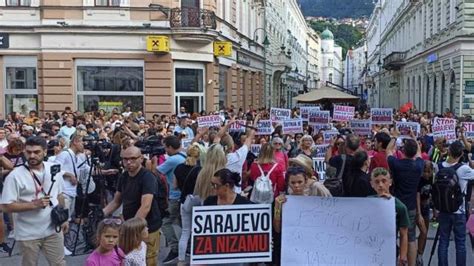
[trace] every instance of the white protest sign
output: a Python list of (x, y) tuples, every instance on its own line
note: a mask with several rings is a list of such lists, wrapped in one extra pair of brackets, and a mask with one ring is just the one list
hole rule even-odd
[(197, 120), (198, 124), (198, 128), (213, 127), (220, 127), (222, 122), (220, 116), (218, 115), (209, 115), (211, 116), (206, 116), (198, 117)]
[(330, 112), (328, 111), (311, 111), (309, 114), (308, 119), (308, 123), (309, 125), (320, 124), (329, 124), (330, 120)]
[(330, 130), (328, 131), (324, 131), (323, 134), (324, 143), (326, 144), (330, 144), (332, 138), (338, 136), (340, 134), (339, 131), (335, 130)]
[(277, 108), (273, 108), (273, 106), (270, 110), (270, 120), (275, 121), (281, 121), (292, 118), (291, 117), (291, 110), (289, 109)]
[(283, 134), (293, 134), (302, 133), (303, 131), (303, 123), (302, 119), (288, 119), (283, 121), (282, 130), (283, 130)]
[(205, 206), (193, 207), (193, 211), (191, 264), (219, 264), (242, 263), (270, 262), (272, 258), (271, 244), (272, 238), (272, 219), (271, 212), (273, 207), (269, 204), (250, 204), (246, 205), (231, 205)]
[(465, 122), (461, 124), (464, 130), (464, 134), (466, 138), (474, 138), (474, 122)]
[(229, 130), (229, 132), (245, 132), (245, 127), (242, 125), (246, 125), (246, 121), (244, 120), (236, 120), (236, 122), (230, 125)]
[(183, 139), (181, 140), (182, 146), (183, 149), (186, 150), (188, 149), (191, 144), (193, 139), (189, 138), (187, 139)]
[(270, 120), (261, 120), (257, 122), (257, 130), (256, 134), (259, 135), (271, 135), (273, 130), (272, 127), (272, 121)]
[(316, 157), (318, 158), (313, 158), (313, 166), (318, 175), (320, 181), (324, 181), (326, 179), (325, 175), (326, 173), (326, 169), (327, 165), (324, 157)]
[(372, 131), (371, 132), (372, 125), (372, 121), (370, 120), (351, 120), (349, 123), (352, 130), (354, 134), (356, 134), (360, 136), (367, 136), (371, 135)]
[(400, 133), (402, 138), (410, 138), (410, 129), (417, 137), (420, 132), (420, 124), (415, 122), (397, 122), (396, 125), (396, 127)]
[(341, 121), (345, 122), (350, 120), (354, 118), (355, 108), (356, 107), (350, 106), (334, 105), (333, 116), (333, 120), (336, 121)]
[(331, 125), (332, 124), (313, 124), (312, 127), (313, 127), (313, 131), (316, 133), (317, 133), (321, 130), (330, 130), (332, 128)]
[(261, 146), (263, 145), (259, 144), (252, 144), (250, 148), (250, 152), (251, 152), (256, 156), (258, 157), (261, 150)]
[(309, 113), (311, 112), (315, 112), (320, 111), (320, 107), (313, 107), (303, 106), (305, 107), (300, 107), (300, 116), (302, 120), (307, 122), (309, 117)]
[(317, 157), (325, 157), (327, 151), (329, 147), (328, 143), (323, 145), (317, 145), (313, 146), (313, 155)]
[(287, 196), (287, 201), (283, 206), (282, 214), (281, 265), (355, 265), (374, 266), (383, 265), (394, 266), (396, 262), (396, 231), (394, 198), (389, 199), (379, 198), (349, 198), (298, 196)]
[(435, 117), (433, 121), (432, 129), (434, 138), (435, 140), (439, 138), (445, 138), (449, 142), (456, 140), (456, 135), (455, 131), (456, 125), (456, 121), (455, 119), (447, 118), (441, 118)]
[(393, 116), (393, 109), (389, 108), (371, 108), (371, 120), (373, 124), (392, 124)]

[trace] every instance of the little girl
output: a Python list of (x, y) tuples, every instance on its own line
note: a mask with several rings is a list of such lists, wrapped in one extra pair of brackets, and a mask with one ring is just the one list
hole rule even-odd
[(139, 266), (146, 265), (146, 256), (147, 246), (143, 241), (148, 238), (148, 231), (146, 219), (135, 217), (124, 222), (120, 231), (120, 246), (126, 255), (124, 262), (124, 266)]
[(97, 228), (97, 242), (98, 246), (91, 255), (87, 258), (85, 266), (101, 266), (105, 265), (116, 266), (122, 266), (122, 261), (125, 255), (121, 249), (117, 247), (119, 241), (119, 237), (120, 227), (122, 223), (122, 220), (114, 218), (105, 219), (100, 222)]

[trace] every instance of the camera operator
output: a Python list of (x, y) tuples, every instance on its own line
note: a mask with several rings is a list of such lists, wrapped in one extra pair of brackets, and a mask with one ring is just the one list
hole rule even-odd
[[(107, 196), (113, 197), (116, 191), (119, 174), (121, 171), (121, 159), (120, 155), (121, 151), (121, 144), (111, 143), (106, 140), (99, 140), (96, 145), (96, 149), (97, 155), (99, 159), (100, 164), (100, 168), (98, 172), (99, 178), (103, 177), (105, 182), (105, 188), (108, 191)], [(111, 197), (107, 197), (107, 201), (108, 199)]]

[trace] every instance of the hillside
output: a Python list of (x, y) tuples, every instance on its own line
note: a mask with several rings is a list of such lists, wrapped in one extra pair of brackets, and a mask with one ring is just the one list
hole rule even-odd
[(373, 0), (298, 0), (304, 15), (305, 16), (341, 18), (352, 18), (369, 17), (372, 12), (374, 7)]

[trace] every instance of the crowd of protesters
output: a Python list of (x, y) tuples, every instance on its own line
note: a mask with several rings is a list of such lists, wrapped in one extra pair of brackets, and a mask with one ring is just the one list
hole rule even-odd
[[(273, 132), (268, 135), (258, 135), (255, 128), (259, 120), (271, 118), (268, 109), (236, 109), (232, 107), (218, 112), (191, 114), (182, 106), (176, 115), (154, 115), (147, 120), (141, 111), (134, 112), (130, 109), (81, 113), (67, 108), (62, 112), (47, 113), (40, 117), (36, 111), (31, 111), (26, 117), (14, 112), (0, 122), (0, 159), (2, 186), (0, 228), (0, 252), (11, 253), (12, 247), (6, 244), (7, 233), (18, 242), (24, 265), (35, 265), (41, 250), (51, 265), (65, 265), (64, 256), (70, 252), (63, 239), (71, 223), (79, 223), (88, 217), (91, 205), (99, 206), (104, 217), (97, 227), (96, 248), (87, 260), (86, 265), (156, 265), (160, 246), (160, 237), (164, 237), (170, 250), (163, 263), (185, 263), (190, 246), (192, 207), (202, 205), (223, 205), (261, 203), (255, 185), (262, 176), (268, 176), (271, 182), (274, 219), (273, 264), (279, 264), (282, 207), (288, 195), (331, 197), (395, 197), (396, 229), (399, 235), (398, 265), (424, 265), (423, 260), (429, 227), (439, 226), (438, 265), (448, 265), (448, 249), (450, 234), (454, 231), (456, 252), (456, 265), (466, 265), (466, 226), (470, 211), (471, 186), (469, 181), (474, 179), (471, 139), (466, 138), (462, 126), (457, 127), (457, 140), (450, 142), (443, 138), (433, 138), (431, 127), (435, 113), (412, 111), (394, 113), (393, 121), (416, 122), (420, 124), (420, 133), (410, 132), (411, 137), (403, 138), (394, 125), (372, 125), (372, 135), (362, 137), (353, 133), (346, 122), (331, 122), (331, 130), (337, 130), (339, 134), (326, 142), (328, 147), (325, 156), (327, 167), (324, 180), (314, 167), (315, 147), (325, 143), (322, 130), (317, 130), (305, 123), (301, 133), (288, 135), (283, 133), (281, 124), (273, 123)], [(459, 179), (458, 186), (465, 198), (458, 210), (450, 213), (437, 210), (433, 204), (431, 189), (437, 174), (444, 168), (454, 168)], [(54, 229), (51, 213), (53, 207), (58, 205), (68, 210), (70, 219), (61, 226), (62, 232)], [(197, 118), (211, 114), (221, 116), (222, 126), (207, 128), (198, 127)], [(229, 132), (233, 124), (245, 120), (245, 132)], [(456, 118), (458, 122), (471, 121), (470, 117), (456, 117), (448, 111), (443, 117)], [(55, 180), (51, 171), (52, 164), (58, 164), (62, 167)], [(370, 112), (356, 112), (355, 119), (370, 119)], [(259, 155), (251, 151), (252, 143), (261, 145)], [(291, 116), (295, 118), (301, 117), (299, 108), (293, 108)], [(474, 224), (470, 229), (474, 235)]]

